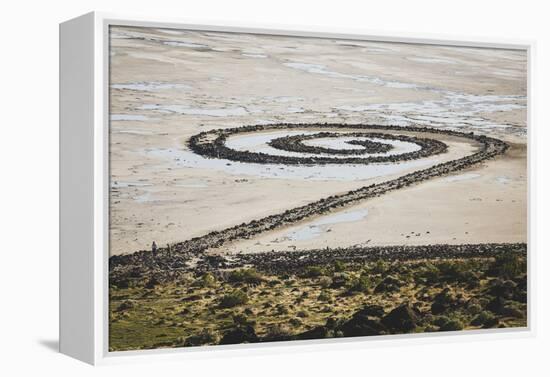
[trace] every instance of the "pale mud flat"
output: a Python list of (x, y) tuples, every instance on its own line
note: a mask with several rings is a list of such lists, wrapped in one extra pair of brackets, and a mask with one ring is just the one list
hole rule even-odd
[[(525, 182), (525, 151), (523, 147), (513, 146), (508, 156), (482, 165), (478, 168), (468, 170), (390, 193), (348, 208), (332, 212), (315, 221), (306, 221), (219, 249), (224, 252), (254, 252), (274, 250), (314, 249), (327, 247), (403, 245), (525, 242), (527, 231), (527, 214)], [(333, 242), (336, 236), (338, 243)]]
[(325, 197), (389, 179), (474, 152), (475, 145), (448, 137), (449, 151), (444, 155), (386, 167), (346, 166), (268, 166), (202, 158), (189, 151), (185, 143), (193, 134), (212, 129), (264, 123), (309, 123), (318, 122), (416, 125), (450, 128), (494, 136), (515, 144), (506, 156), (485, 162), (481, 166), (451, 176), (439, 178), (356, 204), (337, 213), (328, 214), (226, 246), (213, 252), (247, 252), (345, 246), (357, 244), (381, 245), (439, 243), (526, 242), (527, 183), (526, 172), (526, 56), (523, 52), (449, 47), (232, 34), (188, 32), (120, 27), (112, 29), (111, 52), (111, 151), (110, 250), (113, 255), (148, 249), (154, 240), (162, 246), (283, 211)]

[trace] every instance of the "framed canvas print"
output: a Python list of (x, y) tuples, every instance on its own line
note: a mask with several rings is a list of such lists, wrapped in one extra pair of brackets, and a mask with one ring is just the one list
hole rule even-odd
[(530, 305), (529, 192), (529, 72), (531, 47), (529, 43), (445, 40), (318, 31), (300, 31), (183, 24), (165, 20), (135, 19), (91, 13), (60, 25), (61, 156), (60, 351), (91, 363), (158, 354), (180, 355), (191, 351), (237, 350), (361, 341), (443, 337), (450, 334), (481, 337), (528, 333), (532, 330)]

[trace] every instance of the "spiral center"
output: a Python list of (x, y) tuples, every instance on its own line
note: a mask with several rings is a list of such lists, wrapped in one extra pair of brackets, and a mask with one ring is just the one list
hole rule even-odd
[[(189, 140), (189, 147), (196, 153), (205, 157), (235, 161), (262, 164), (305, 165), (392, 163), (418, 159), (442, 153), (447, 150), (447, 145), (435, 139), (404, 135), (406, 131), (413, 132), (423, 131), (419, 128), (369, 125), (315, 124), (272, 124), (213, 130), (195, 135)], [(248, 141), (249, 145), (242, 141)]]

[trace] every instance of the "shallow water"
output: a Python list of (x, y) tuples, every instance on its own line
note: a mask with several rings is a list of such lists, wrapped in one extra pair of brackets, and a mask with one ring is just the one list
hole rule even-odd
[(286, 113), (304, 113), (305, 111), (305, 109), (301, 107), (289, 107), (286, 109)]
[[(342, 105), (333, 108), (345, 116), (349, 113), (359, 113), (363, 116), (379, 117), (397, 125), (407, 125), (416, 124), (436, 127), (443, 126), (457, 130), (469, 128), (491, 132), (493, 130), (521, 135), (525, 134), (524, 128), (509, 124), (502, 124), (482, 118), (479, 114), (509, 111), (526, 108), (526, 97), (515, 95), (475, 95), (440, 89), (428, 86), (394, 80), (388, 80), (378, 76), (359, 75), (343, 73), (331, 70), (326, 65), (300, 62), (288, 62), (283, 64), (287, 67), (303, 71), (312, 74), (324, 75), (330, 77), (370, 83), (376, 85), (399, 89), (412, 89), (434, 94), (442, 99), (413, 102), (401, 102), (385, 104), (368, 103), (364, 104)], [(443, 59), (427, 57), (411, 57), (408, 59), (426, 63), (451, 63)], [(512, 74), (515, 72), (503, 72), (503, 74)]]
[(209, 49), (211, 48), (207, 45), (189, 42), (179, 41), (163, 41), (162, 43), (165, 45), (179, 47), (191, 48), (196, 49)]
[(266, 102), (270, 103), (271, 102), (281, 103), (296, 102), (300, 102), (306, 100), (302, 97), (292, 96), (270, 96), (266, 97), (262, 97), (261, 99)]
[(155, 111), (162, 113), (174, 113), (182, 115), (198, 115), (215, 117), (244, 116), (250, 114), (244, 107), (218, 108), (189, 107), (181, 105), (167, 105), (147, 104), (138, 107), (138, 109)]
[(342, 223), (360, 221), (367, 217), (368, 213), (368, 209), (360, 209), (356, 210), (352, 210), (341, 212), (335, 214), (324, 216), (318, 220), (312, 222), (306, 226), (294, 231), (288, 233), (283, 237), (285, 240), (296, 241), (302, 241), (314, 239), (329, 229), (331, 225)]
[(393, 88), (408, 89), (419, 89), (423, 87), (413, 83), (395, 81), (397, 80), (386, 80), (382, 78), (374, 76), (348, 74), (330, 70), (325, 65), (297, 62), (288, 62), (282, 64), (288, 67), (314, 74), (324, 75), (336, 78), (342, 78), (362, 82), (368, 82), (372, 84)]
[(416, 62), (434, 64), (457, 64), (457, 62), (449, 59), (440, 58), (422, 57), (407, 57), (407, 61), (408, 60)]
[(448, 182), (454, 182), (468, 180), (474, 179), (480, 177), (480, 174), (470, 173), (464, 173), (466, 174), (455, 175), (444, 178), (445, 181)]
[[(233, 150), (263, 153), (270, 155), (276, 155), (294, 157), (318, 157), (349, 158), (349, 156), (340, 155), (304, 153), (286, 151), (275, 148), (267, 144), (271, 140), (285, 136), (302, 135), (309, 135), (319, 133), (315, 131), (273, 131), (229, 137), (226, 141), (226, 146)], [(366, 158), (370, 156), (385, 156), (402, 154), (420, 150), (420, 146), (416, 144), (397, 140), (390, 140), (375, 138), (352, 137), (342, 138), (323, 138), (311, 140), (307, 140), (305, 144), (314, 145), (318, 145), (324, 147), (338, 149), (357, 149), (357, 147), (346, 143), (346, 141), (357, 140), (369, 140), (389, 144), (394, 147), (389, 151), (384, 153), (377, 153), (354, 156), (358, 158)], [(340, 132), (342, 135), (346, 132)]]
[(155, 133), (149, 130), (125, 129), (111, 128), (111, 133), (121, 134), (140, 135), (152, 135)]
[(496, 181), (501, 184), (508, 184), (513, 181), (512, 180), (511, 178), (504, 176), (499, 176), (501, 177), (496, 177)]
[(359, 181), (396, 174), (412, 169), (423, 168), (441, 162), (441, 158), (428, 158), (392, 164), (348, 165), (302, 165), (292, 166), (288, 165), (244, 163), (221, 159), (213, 159), (205, 158), (190, 151), (176, 148), (156, 149), (143, 150), (146, 155), (158, 158), (170, 160), (177, 168), (191, 168), (212, 169), (236, 176), (246, 175), (272, 179), (283, 179), (334, 180), (339, 181), (344, 180)]
[(176, 29), (154, 29), (157, 31), (165, 34), (174, 35), (185, 35), (186, 33), (185, 31)]
[(152, 184), (144, 182), (140, 182), (120, 181), (112, 181), (111, 184), (111, 188), (117, 189), (118, 188), (140, 187), (147, 187), (152, 186)]
[(110, 116), (110, 120), (113, 121), (146, 121), (150, 119), (146, 116), (137, 114), (111, 114)]
[(486, 119), (480, 116), (484, 113), (492, 113), (522, 109), (526, 108), (526, 99), (522, 96), (472, 95), (446, 91), (441, 91), (442, 99), (416, 102), (408, 102), (384, 104), (345, 105), (333, 108), (342, 113), (360, 113), (364, 115), (369, 115), (385, 119), (389, 123), (402, 126), (411, 125), (422, 125), (436, 128), (440, 127), (464, 132), (468, 130), (482, 130), (486, 132), (502, 132), (525, 136), (526, 131), (525, 127), (518, 127), (512, 124), (503, 124)]
[(156, 82), (132, 82), (128, 83), (110, 84), (111, 89), (129, 90), (140, 91), (151, 92), (170, 89), (174, 89), (189, 90), (193, 88), (192, 86), (186, 84), (178, 83)]
[(241, 55), (246, 57), (255, 58), (267, 58), (268, 56), (264, 54), (260, 54), (246, 53), (242, 53)]

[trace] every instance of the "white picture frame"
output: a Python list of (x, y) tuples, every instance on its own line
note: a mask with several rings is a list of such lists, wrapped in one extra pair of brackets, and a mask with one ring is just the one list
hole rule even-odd
[[(502, 40), (424, 35), (411, 33), (405, 35), (340, 29), (331, 30), (307, 27), (297, 27), (227, 23), (213, 25), (189, 23), (183, 20), (149, 17), (138, 17), (93, 12), (60, 24), (60, 352), (91, 364), (102, 364), (166, 358), (225, 356), (235, 354), (259, 354), (273, 352), (293, 352), (297, 349), (317, 350), (326, 348), (343, 349), (350, 347), (376, 347), (392, 344), (396, 341), (420, 344), (428, 342), (471, 341), (490, 338), (495, 339), (535, 336), (534, 271), (532, 267), (536, 259), (532, 234), (533, 224), (533, 137), (535, 131), (532, 122), (532, 57), (535, 46), (533, 41)], [(108, 347), (108, 197), (108, 129), (109, 125), (108, 86), (109, 69), (108, 30), (110, 25), (185, 29), (208, 31), (239, 32), (292, 36), (338, 38), (361, 40), (473, 47), (517, 49), (526, 51), (528, 58), (528, 192), (528, 311), (527, 328), (500, 329), (444, 334), (391, 335), (382, 337), (368, 337), (206, 347), (116, 352), (109, 352)]]

